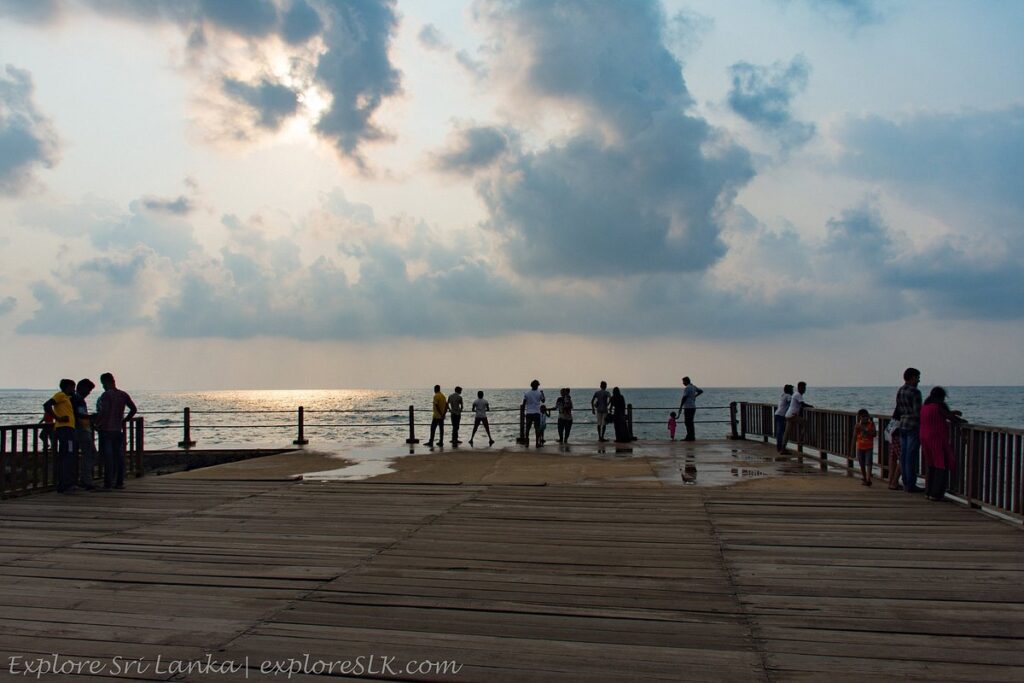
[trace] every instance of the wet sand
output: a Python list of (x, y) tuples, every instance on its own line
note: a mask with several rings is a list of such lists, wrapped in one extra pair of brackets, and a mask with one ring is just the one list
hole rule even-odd
[(277, 481), (301, 479), (304, 473), (345, 467), (354, 464), (336, 453), (317, 451), (296, 450), (290, 452), (255, 458), (176, 473), (167, 476), (190, 479), (251, 480)]

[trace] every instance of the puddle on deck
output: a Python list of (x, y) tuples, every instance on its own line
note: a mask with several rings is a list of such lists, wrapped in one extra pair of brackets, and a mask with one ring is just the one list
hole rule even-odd
[(641, 458), (650, 463), (652, 475), (611, 477), (607, 481), (660, 482), (664, 485), (723, 486), (754, 478), (806, 475), (815, 471), (815, 467), (800, 464), (794, 459), (778, 459), (773, 450), (755, 442), (714, 441), (687, 443), (677, 441), (636, 443), (624, 447), (613, 444), (585, 443), (565, 445), (550, 442), (539, 449), (514, 445), (478, 448), (445, 446), (431, 449), (421, 444), (403, 448), (370, 444), (332, 448), (320, 444), (317, 450), (333, 452), (352, 464), (335, 469), (307, 473), (301, 476), (306, 481), (360, 481), (397, 471), (396, 460), (411, 456), (455, 454), (505, 455), (509, 454), (550, 456), (571, 458), (584, 457), (613, 461)]

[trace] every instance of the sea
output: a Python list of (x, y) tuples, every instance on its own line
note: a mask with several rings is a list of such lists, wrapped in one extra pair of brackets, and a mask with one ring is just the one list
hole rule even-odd
[[(432, 388), (397, 390), (352, 389), (305, 390), (136, 391), (126, 386), (145, 420), (147, 449), (176, 448), (183, 439), (183, 412), (187, 406), (191, 412), (191, 437), (197, 448), (288, 447), (297, 436), (298, 406), (304, 407), (304, 435), (311, 447), (345, 451), (347, 446), (404, 445), (409, 435), (409, 407), (414, 405), (416, 437), (425, 442), (429, 434)], [(950, 408), (962, 411), (966, 419), (977, 424), (1024, 428), (1024, 386), (963, 387), (947, 387)], [(780, 387), (711, 387), (698, 399), (697, 438), (723, 438), (729, 433), (729, 402), (738, 401), (777, 403)], [(666, 439), (669, 413), (679, 408), (681, 388), (621, 388), (634, 411), (634, 433), (641, 439)], [(873, 413), (890, 414), (894, 406), (897, 387), (811, 387), (804, 398), (815, 407), (845, 410), (865, 408)], [(495, 439), (502, 444), (513, 442), (518, 433), (518, 409), (524, 389), (482, 389), (492, 411), (489, 418)], [(50, 390), (0, 389), (0, 424), (30, 424), (41, 418), (43, 403), (54, 393)], [(584, 440), (597, 435), (589, 404), (595, 388), (574, 388), (570, 389), (575, 406), (572, 438)], [(479, 389), (467, 388), (463, 393), (466, 406), (461, 435), (465, 442), (472, 431), (473, 419), (470, 407)], [(553, 406), (559, 389), (545, 388), (548, 406)], [(925, 396), (931, 387), (921, 386)], [(92, 405), (98, 392), (88, 398)], [(549, 435), (553, 439), (554, 417)]]

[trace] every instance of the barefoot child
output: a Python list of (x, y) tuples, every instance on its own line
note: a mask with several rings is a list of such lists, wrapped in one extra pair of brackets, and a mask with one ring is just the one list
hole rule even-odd
[(670, 416), (667, 425), (671, 440), (675, 441), (675, 436), (677, 424), (677, 412), (670, 412)]
[(872, 461), (874, 441), (876, 434), (874, 421), (866, 409), (860, 409), (857, 414), (857, 422), (854, 429), (855, 452), (860, 465), (862, 476), (862, 484), (866, 486), (872, 486)]

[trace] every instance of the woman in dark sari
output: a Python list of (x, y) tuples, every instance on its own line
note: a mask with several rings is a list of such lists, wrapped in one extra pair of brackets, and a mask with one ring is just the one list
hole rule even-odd
[(622, 443), (626, 443), (631, 441), (629, 430), (627, 425), (626, 402), (618, 387), (614, 387), (612, 392), (611, 405), (611, 412), (614, 423), (615, 437), (615, 442)]

